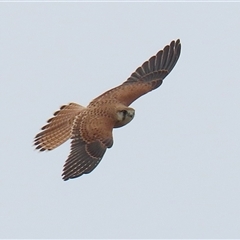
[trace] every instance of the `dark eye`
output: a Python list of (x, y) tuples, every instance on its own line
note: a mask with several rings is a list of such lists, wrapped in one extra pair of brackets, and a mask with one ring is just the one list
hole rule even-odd
[(122, 110), (122, 112), (125, 118), (126, 114), (127, 116), (127, 111), (126, 110)]

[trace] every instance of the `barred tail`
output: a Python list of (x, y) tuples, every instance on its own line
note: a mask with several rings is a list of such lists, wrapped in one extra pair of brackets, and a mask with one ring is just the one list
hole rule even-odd
[(48, 120), (46, 125), (42, 127), (41, 132), (36, 135), (34, 141), (34, 145), (36, 145), (36, 149), (41, 150), (39, 151), (51, 150), (57, 147), (66, 141), (71, 137), (71, 133), (73, 122), (75, 118), (81, 111), (85, 109), (84, 107), (75, 103), (71, 103), (67, 105), (63, 105), (57, 112), (55, 112), (53, 117)]

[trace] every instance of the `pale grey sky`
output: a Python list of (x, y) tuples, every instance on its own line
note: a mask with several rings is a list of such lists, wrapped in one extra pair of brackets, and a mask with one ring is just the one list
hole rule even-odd
[[(240, 149), (239, 145), (240, 127), (240, 115), (239, 111), (240, 99), (240, 3), (0, 3), (0, 65), (1, 95), (0, 164), (1, 173), (0, 180), (0, 238), (240, 238)], [(182, 50), (180, 58), (177, 64), (160, 88), (144, 96), (132, 104), (136, 111), (135, 119), (125, 127), (114, 130), (114, 147), (107, 151), (98, 167), (90, 174), (65, 182), (61, 178), (62, 167), (68, 155), (70, 147), (69, 141), (54, 151), (45, 153), (38, 153), (32, 146), (34, 136), (58, 108), (62, 105), (73, 101), (86, 106), (93, 98), (126, 80), (135, 69), (170, 42), (177, 38), (181, 38)]]

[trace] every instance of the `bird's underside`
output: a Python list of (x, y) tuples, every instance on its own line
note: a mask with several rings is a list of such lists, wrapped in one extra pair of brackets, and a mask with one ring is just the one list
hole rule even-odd
[(72, 139), (70, 153), (65, 163), (62, 176), (64, 180), (78, 177), (84, 174), (90, 173), (98, 164), (101, 160), (107, 148), (111, 148), (113, 144), (112, 129), (124, 126), (132, 120), (134, 116), (134, 110), (128, 106), (139, 97), (157, 88), (161, 85), (163, 80), (171, 71), (175, 65), (180, 55), (181, 47), (180, 40), (173, 41), (162, 50), (145, 62), (121, 85), (106, 92), (96, 98), (86, 107), (73, 103), (62, 106), (59, 111), (55, 112), (53, 117), (49, 119), (47, 123), (36, 136), (34, 142), (36, 149), (42, 151), (54, 149), (69, 139)]

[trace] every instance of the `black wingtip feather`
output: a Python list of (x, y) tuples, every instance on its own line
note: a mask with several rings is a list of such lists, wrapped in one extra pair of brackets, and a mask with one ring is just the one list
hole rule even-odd
[[(181, 46), (180, 39), (175, 40), (177, 41), (172, 41), (170, 44), (165, 46), (164, 49), (159, 51), (156, 55), (152, 57), (147, 61), (143, 63), (141, 67), (137, 68), (135, 72), (129, 77), (125, 83), (131, 82), (148, 81), (146, 82), (153, 81), (160, 81), (164, 79), (171, 71), (177, 62), (180, 55), (181, 50)], [(162, 84), (156, 84), (156, 86), (160, 86)]]

